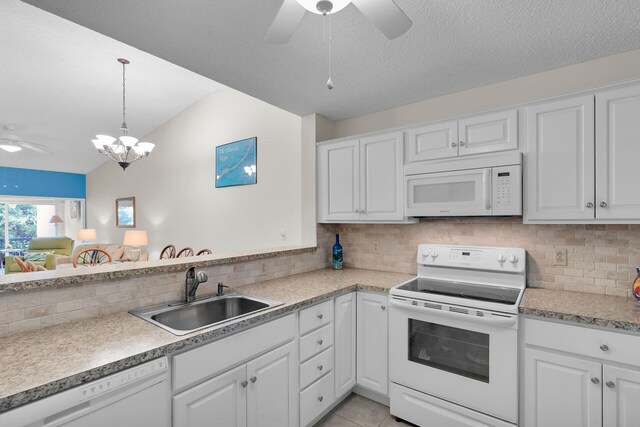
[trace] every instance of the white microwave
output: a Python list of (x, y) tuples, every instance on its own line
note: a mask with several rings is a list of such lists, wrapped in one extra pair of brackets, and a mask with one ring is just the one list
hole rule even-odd
[(415, 217), (450, 216), (522, 216), (522, 157), (520, 153), (510, 153), (506, 155), (476, 159), (457, 159), (434, 164), (414, 165), (405, 168), (405, 184), (406, 198), (405, 215)]

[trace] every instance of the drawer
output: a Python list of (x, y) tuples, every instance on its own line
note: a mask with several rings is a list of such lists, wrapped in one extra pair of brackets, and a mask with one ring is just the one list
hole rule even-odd
[(334, 374), (331, 372), (300, 393), (300, 426), (307, 426), (333, 403), (334, 399)]
[(303, 389), (328, 372), (333, 371), (334, 367), (334, 349), (331, 347), (304, 363), (300, 367), (300, 389)]
[(247, 361), (284, 343), (294, 339), (296, 326), (295, 315), (291, 314), (287, 316), (265, 323), (250, 329), (186, 352), (179, 354), (173, 358), (173, 389), (177, 390), (202, 381), (214, 375), (222, 372), (242, 362)]
[(301, 336), (321, 326), (329, 323), (333, 321), (334, 313), (334, 307), (333, 300), (330, 300), (299, 311), (299, 332)]
[(324, 350), (327, 349), (333, 345), (334, 339), (333, 322), (305, 336), (300, 338), (300, 362), (303, 362)]
[[(543, 347), (577, 354), (588, 357), (593, 357), (598, 359), (637, 366), (640, 366), (640, 352), (636, 349), (640, 348), (640, 336), (594, 329), (590, 328), (559, 323), (525, 318), (522, 324), (523, 333), (525, 344)], [(566, 337), (571, 337), (570, 341)]]

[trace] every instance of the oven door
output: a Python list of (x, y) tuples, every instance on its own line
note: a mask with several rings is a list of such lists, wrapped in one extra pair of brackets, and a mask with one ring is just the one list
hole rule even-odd
[(491, 168), (476, 169), (451, 172), (433, 173), (409, 176), (405, 177), (407, 197), (405, 213), (408, 216), (483, 216), (492, 214), (491, 175)]
[(390, 296), (389, 321), (389, 365), (390, 381), (513, 423), (517, 423), (518, 404), (517, 371), (517, 315), (494, 313), (454, 306), (443, 306), (439, 309), (427, 307), (438, 305), (407, 299)]

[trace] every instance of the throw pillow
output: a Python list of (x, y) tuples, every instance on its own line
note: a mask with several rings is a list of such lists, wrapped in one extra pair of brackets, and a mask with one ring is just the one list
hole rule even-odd
[(26, 272), (30, 271), (29, 268), (25, 262), (19, 257), (14, 257), (14, 259), (16, 263), (20, 268), (22, 272)]
[(46, 261), (46, 257), (51, 254), (53, 254), (53, 252), (27, 252), (24, 256), (24, 261), (38, 262), (42, 262)]

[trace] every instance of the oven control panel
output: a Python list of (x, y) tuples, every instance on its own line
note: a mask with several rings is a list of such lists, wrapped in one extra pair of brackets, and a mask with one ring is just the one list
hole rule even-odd
[(437, 266), (459, 268), (469, 268), (493, 271), (505, 271), (517, 273), (524, 273), (526, 269), (526, 251), (521, 248), (507, 248), (493, 247), (438, 245), (421, 244), (418, 248), (417, 261), (419, 265), (428, 266)]

